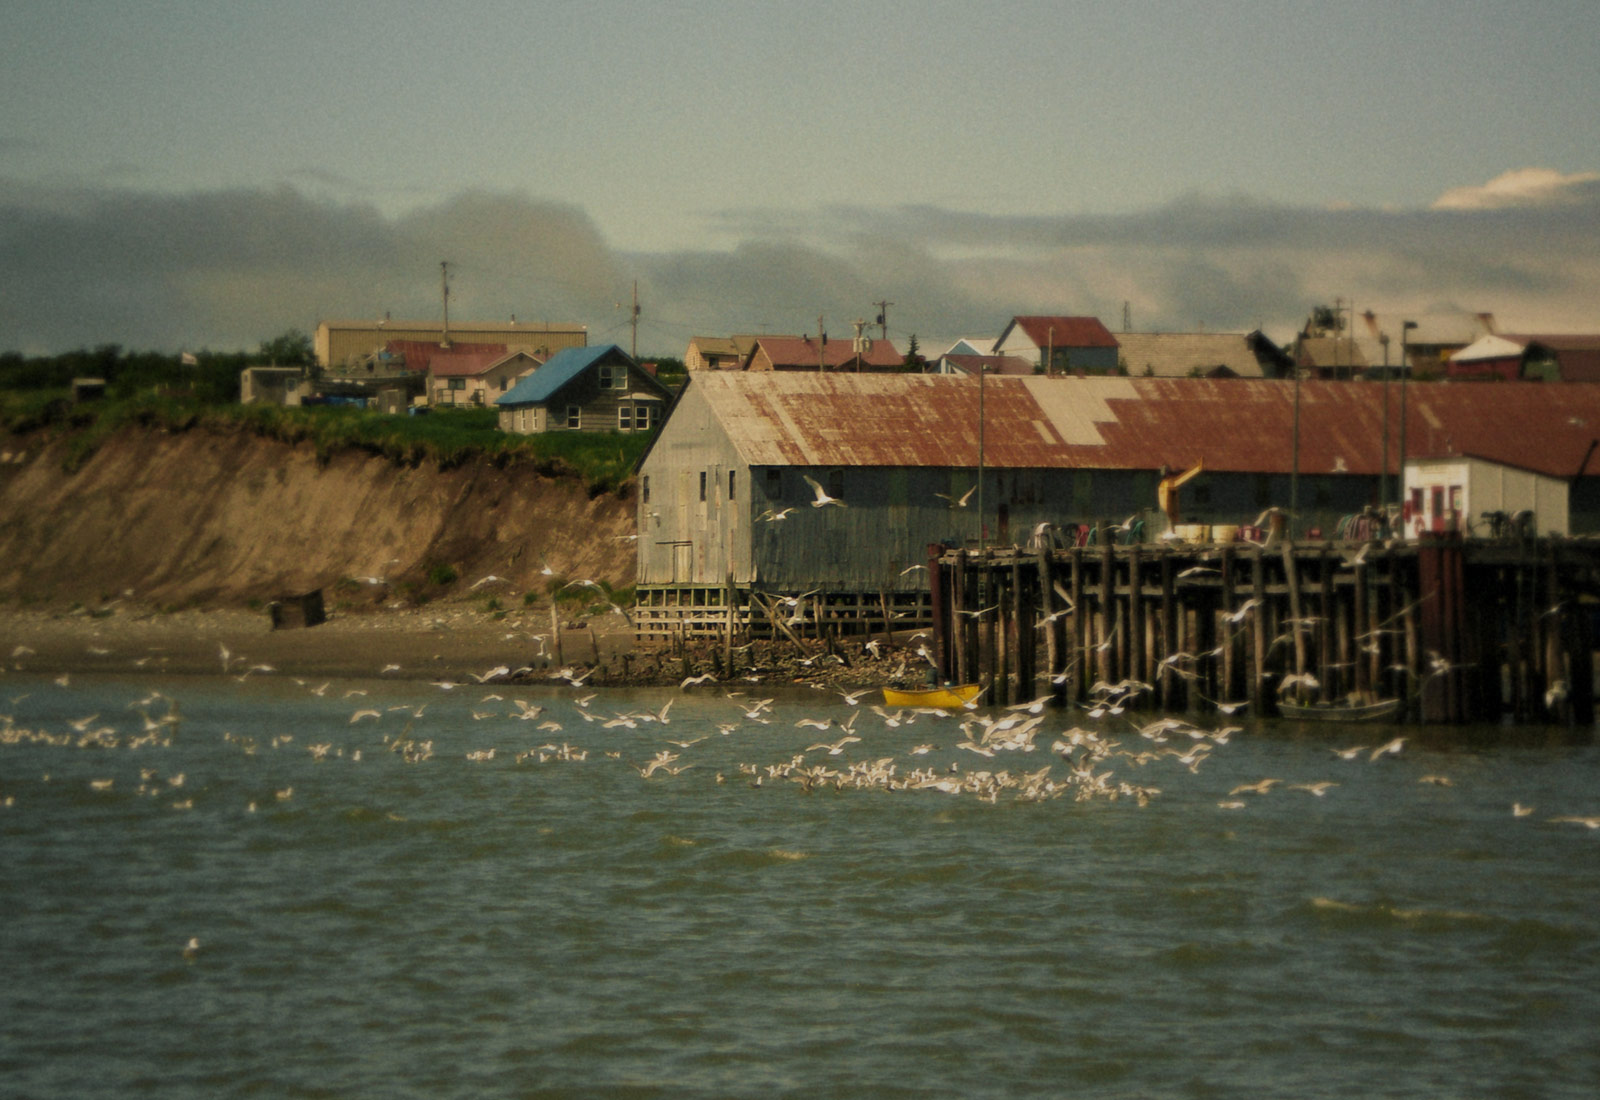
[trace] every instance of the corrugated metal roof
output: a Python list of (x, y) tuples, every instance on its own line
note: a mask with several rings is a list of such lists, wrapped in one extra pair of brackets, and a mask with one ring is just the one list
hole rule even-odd
[[(1293, 467), (1295, 385), (1291, 381), (1231, 379), (1033, 378), (988, 377), (982, 388), (984, 463), (994, 468), (1184, 469), (1203, 459), (1207, 470), (1288, 474)], [(934, 375), (700, 373), (683, 396), (705, 400), (743, 459), (753, 465), (958, 467), (977, 465), (980, 389), (978, 378)], [(1433, 383), (1408, 386), (1407, 447), (1411, 454), (1465, 453), (1562, 477), (1600, 472), (1600, 456), (1588, 454), (1591, 441), (1600, 438), (1600, 385)], [(1301, 382), (1299, 472), (1309, 475), (1348, 473), (1375, 475), (1381, 466), (1384, 386), (1377, 383)], [(1390, 463), (1398, 459), (1400, 386), (1390, 385)]]
[(980, 369), (991, 375), (1032, 375), (1035, 371), (1035, 365), (1028, 360), (1017, 356), (990, 355), (945, 354), (940, 361), (954, 368), (956, 372), (975, 376)]
[(498, 351), (493, 347), (480, 346), (471, 350), (461, 347), (447, 351), (436, 351), (430, 359), (428, 370), (434, 377), (471, 377), (479, 375), (507, 358), (507, 352), (502, 346)]
[(997, 348), (1009, 333), (1011, 327), (1020, 328), (1038, 348), (1054, 347), (1058, 348), (1119, 347), (1118, 341), (1099, 319), (1094, 317), (1047, 316), (1019, 316), (1013, 318), (1012, 323), (996, 343)]
[(1123, 333), (1118, 335), (1122, 358), (1130, 375), (1143, 376), (1148, 372), (1155, 377), (1188, 377), (1194, 370), (1206, 375), (1221, 367), (1242, 378), (1260, 378), (1265, 374), (1249, 333)]
[(1504, 336), (1491, 334), (1481, 337), (1472, 343), (1447, 357), (1450, 362), (1462, 363), (1511, 358), (1520, 358), (1525, 349), (1526, 342)]
[[(762, 336), (757, 339), (756, 347), (770, 359), (775, 369), (816, 370), (819, 366), (818, 343), (812, 337), (774, 336)], [(873, 339), (861, 358), (863, 366), (878, 368), (899, 368), (903, 362), (903, 357), (890, 341)], [(855, 363), (856, 355), (852, 338), (831, 338), (823, 345), (820, 362), (824, 367), (839, 368)]]
[(1600, 382), (1600, 335), (1584, 334), (1544, 334), (1511, 337), (1530, 345), (1537, 345), (1550, 351), (1558, 362), (1562, 382)]
[(507, 354), (507, 345), (500, 343), (456, 342), (446, 349), (435, 341), (390, 340), (385, 343), (385, 351), (403, 358), (407, 370), (446, 376), (467, 376), (477, 374)]

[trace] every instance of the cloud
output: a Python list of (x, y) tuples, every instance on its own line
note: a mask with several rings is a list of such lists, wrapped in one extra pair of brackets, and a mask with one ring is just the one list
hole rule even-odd
[(1451, 307), (1492, 311), (1506, 330), (1600, 331), (1591, 288), (1600, 284), (1600, 177), (1576, 173), (1541, 186), (1491, 181), (1475, 191), (1524, 195), (1523, 202), (1406, 210), (1298, 208), (1236, 196), (1191, 195), (1165, 206), (1115, 215), (1003, 216), (925, 206), (727, 211), (709, 220), (708, 239), (735, 241), (725, 249), (631, 253), (604, 239), (583, 208), (514, 193), (474, 191), (400, 215), (292, 187), (163, 194), (111, 188), (44, 191), (0, 179), (0, 348), (39, 353), (104, 343), (153, 349), (248, 348), (291, 327), (309, 331), (322, 318), (439, 316), (441, 261), (449, 261), (452, 319), (587, 323), (593, 340), (629, 344), (632, 285), (639, 284), (641, 354), (680, 354), (693, 334), (814, 331), (820, 314), (831, 334), (846, 335), (887, 300), (890, 337), (936, 351), (956, 336), (997, 333), (1016, 312), (1095, 314), (1116, 330), (1127, 307), (1137, 330), (1264, 329), (1285, 340), (1313, 306), (1340, 298), (1383, 312)]
[(1578, 173), (1567, 175), (1548, 169), (1532, 167), (1508, 171), (1482, 185), (1461, 187), (1447, 191), (1434, 201), (1432, 208), (1438, 210), (1482, 210), (1529, 206), (1573, 205), (1593, 202), (1600, 179), (1600, 173)]

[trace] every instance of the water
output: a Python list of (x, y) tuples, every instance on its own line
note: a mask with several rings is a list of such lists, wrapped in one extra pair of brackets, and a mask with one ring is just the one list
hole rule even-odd
[[(1600, 1013), (1600, 831), (1550, 818), (1600, 813), (1600, 753), (1545, 730), (1447, 732), (1411, 741), (1397, 760), (1341, 762), (1329, 750), (1405, 732), (1265, 725), (1236, 734), (1192, 774), (1171, 760), (1112, 763), (1118, 777), (1161, 790), (1142, 809), (1131, 797), (1032, 801), (921, 791), (805, 789), (763, 771), (840, 732), (797, 727), (800, 717), (850, 718), (862, 741), (805, 758), (837, 767), (893, 755), (898, 770), (1068, 771), (1047, 747), (1071, 719), (1051, 713), (1032, 753), (971, 754), (953, 721), (924, 716), (898, 728), (825, 692), (795, 692), (756, 723), (718, 690), (599, 693), (586, 710), (605, 719), (671, 704), (666, 722), (583, 722), (573, 689), (440, 689), (418, 684), (335, 682), (320, 695), (284, 679), (6, 679), (0, 706), (15, 722), (1, 746), (0, 912), (0, 1094), (19, 1097), (986, 1096), (1593, 1096), (1600, 1081), (1593, 1022)], [(135, 746), (152, 686), (179, 700), (170, 745)], [(70, 722), (98, 714), (85, 732), (113, 726), (118, 747), (80, 747)], [(693, 769), (643, 779), (635, 768), (665, 749)], [(433, 756), (411, 764), (385, 746), (408, 726), (414, 755), (431, 739)], [(507, 718), (513, 695), (548, 708), (536, 722)], [(1227, 793), (1266, 776), (1284, 780), (1263, 795)], [(1124, 748), (1154, 748), (1118, 718)], [(1287, 784), (1337, 780), (1320, 798)], [(515, 755), (550, 743), (545, 762)], [(563, 741), (588, 758), (559, 760)]]

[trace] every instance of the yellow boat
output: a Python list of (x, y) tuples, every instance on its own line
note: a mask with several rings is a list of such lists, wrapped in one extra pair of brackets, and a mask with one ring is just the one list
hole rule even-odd
[(914, 690), (904, 690), (885, 687), (883, 691), (885, 705), (895, 707), (933, 707), (951, 709), (961, 708), (973, 702), (982, 693), (981, 685), (973, 683)]

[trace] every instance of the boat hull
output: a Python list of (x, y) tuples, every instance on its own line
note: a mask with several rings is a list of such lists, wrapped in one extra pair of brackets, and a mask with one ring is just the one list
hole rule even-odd
[(928, 689), (906, 690), (884, 687), (883, 693), (886, 706), (958, 708), (963, 707), (977, 698), (981, 691), (980, 684), (962, 684)]
[(1352, 723), (1379, 722), (1394, 718), (1399, 712), (1401, 703), (1400, 699), (1388, 699), (1366, 704), (1297, 704), (1280, 701), (1278, 708), (1281, 716), (1293, 719)]

